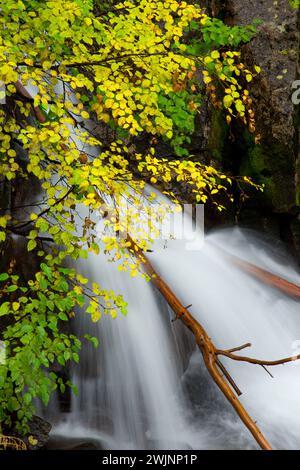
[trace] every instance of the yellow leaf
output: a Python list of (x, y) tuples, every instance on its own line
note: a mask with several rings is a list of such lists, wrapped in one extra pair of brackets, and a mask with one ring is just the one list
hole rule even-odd
[(217, 59), (220, 58), (220, 54), (219, 51), (212, 51), (211, 56), (213, 59)]
[(231, 104), (232, 106), (233, 101), (234, 101), (232, 96), (228, 95), (226, 95), (223, 100), (224, 106), (226, 108), (230, 108)]
[(212, 82), (212, 78), (208, 76), (205, 76), (204, 79), (203, 78), (205, 84), (208, 84)]
[(28, 437), (28, 441), (30, 445), (34, 446), (38, 444), (38, 440), (31, 435)]

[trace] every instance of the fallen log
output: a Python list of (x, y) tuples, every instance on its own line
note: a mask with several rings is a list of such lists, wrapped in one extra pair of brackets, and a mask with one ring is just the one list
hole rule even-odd
[(129, 251), (136, 257), (138, 257), (145, 271), (151, 279), (153, 283), (163, 296), (176, 315), (176, 319), (180, 319), (193, 334), (197, 344), (202, 354), (206, 368), (217, 385), (231, 404), (242, 421), (251, 433), (256, 441), (263, 450), (272, 450), (271, 446), (255, 422), (248, 413), (238, 398), (241, 393), (230, 374), (220, 361), (219, 356), (224, 356), (236, 361), (245, 362), (261, 366), (272, 376), (265, 367), (268, 366), (276, 366), (295, 361), (300, 359), (300, 355), (277, 360), (273, 361), (263, 360), (237, 355), (234, 353), (251, 346), (250, 342), (228, 350), (217, 349), (209, 336), (203, 326), (199, 323), (182, 303), (168, 285), (159, 275), (143, 252), (131, 238), (127, 235), (127, 239), (131, 244)]
[[(229, 401), (242, 421), (246, 426), (262, 449), (271, 451), (271, 447), (257, 425), (248, 413), (229, 384), (229, 383), (239, 395), (238, 389), (229, 373), (220, 361), (218, 357), (218, 351), (205, 330), (202, 326), (183, 305), (168, 285), (158, 274), (148, 259), (137, 245), (128, 237), (132, 247), (130, 250), (134, 256), (138, 257), (145, 271), (151, 279), (156, 288), (160, 291), (163, 296), (176, 315), (176, 318), (181, 320), (189, 329), (193, 334), (197, 344), (202, 354), (206, 367), (214, 381)], [(234, 348), (236, 350), (242, 348)]]
[(244, 271), (248, 273), (253, 277), (262, 281), (266, 284), (278, 290), (279, 290), (285, 294), (298, 300), (300, 300), (300, 286), (297, 285), (277, 275), (273, 274), (266, 270), (236, 257), (232, 256), (231, 259), (233, 263)]
[(230, 253), (216, 245), (213, 246), (220, 251), (220, 256), (228, 260), (230, 263), (239, 268), (243, 271), (249, 274), (254, 278), (263, 281), (264, 284), (268, 285), (273, 288), (278, 290), (287, 295), (297, 300), (300, 300), (300, 286), (279, 276), (268, 271), (267, 270), (242, 259), (237, 256)]

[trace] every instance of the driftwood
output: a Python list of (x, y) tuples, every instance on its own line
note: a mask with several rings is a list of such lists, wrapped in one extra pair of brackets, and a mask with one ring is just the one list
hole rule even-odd
[(216, 348), (208, 334), (202, 325), (198, 322), (184, 305), (180, 301), (176, 295), (168, 285), (159, 275), (143, 252), (130, 237), (127, 237), (131, 244), (129, 251), (136, 257), (138, 257), (145, 271), (149, 276), (155, 286), (160, 292), (168, 303), (176, 315), (176, 319), (180, 319), (184, 324), (193, 334), (197, 344), (201, 352), (207, 369), (213, 379), (219, 388), (231, 404), (241, 420), (249, 430), (262, 449), (267, 450), (271, 450), (271, 446), (260, 430), (256, 423), (250, 416), (238, 398), (241, 392), (228, 371), (220, 361), (219, 356), (225, 356), (233, 360), (242, 361), (261, 366), (267, 371), (266, 366), (273, 366), (293, 361), (300, 359), (300, 355), (286, 358), (275, 361), (266, 361), (234, 354), (236, 352), (251, 346), (250, 343), (228, 350), (223, 350)]

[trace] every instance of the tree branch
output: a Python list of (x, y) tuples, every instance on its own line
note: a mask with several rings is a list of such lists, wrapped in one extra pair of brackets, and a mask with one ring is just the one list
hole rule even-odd
[[(37, 218), (39, 218), (46, 214), (54, 207), (61, 202), (66, 198), (67, 198), (70, 193), (74, 190), (74, 187), (72, 185), (68, 190), (65, 195), (60, 198), (56, 200), (54, 204), (41, 211), (41, 212), (37, 214)], [(16, 226), (7, 226), (8, 229), (12, 231), (16, 231), (17, 230), (19, 231), (24, 228), (33, 223), (32, 222), (31, 220), (30, 220)]]
[(237, 355), (225, 350), (221, 350), (217, 349), (215, 354), (225, 356), (233, 360), (238, 361), (264, 366), (275, 366), (284, 364), (295, 361), (300, 359), (300, 355), (298, 355), (281, 359), (272, 361), (266, 360), (261, 360), (254, 358), (243, 356)]
[(228, 350), (223, 350), (229, 353), (236, 352), (234, 351), (239, 351), (246, 348), (251, 347), (252, 345), (251, 343), (247, 343), (238, 347), (233, 348)]
[[(163, 52), (145, 53), (135, 53), (125, 54), (100, 60), (81, 62), (65, 63), (53, 65), (48, 68), (48, 70), (57, 70), (61, 67), (77, 67), (100, 66), (104, 66), (111, 62), (117, 62), (133, 57), (145, 58), (153, 56), (166, 56), (169, 51), (161, 51)], [(43, 65), (38, 63), (34, 63), (31, 67), (42, 69)], [(19, 66), (29, 66), (25, 62), (21, 62), (16, 65)]]

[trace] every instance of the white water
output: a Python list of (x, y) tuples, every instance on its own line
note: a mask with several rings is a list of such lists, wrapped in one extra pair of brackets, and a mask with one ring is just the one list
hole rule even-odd
[[(88, 332), (96, 334), (100, 340), (100, 347), (97, 352), (90, 346), (82, 355), (82, 360), (75, 373), (74, 380), (79, 389), (79, 397), (72, 400), (72, 412), (64, 415), (54, 430), (54, 434), (95, 439), (102, 447), (111, 449), (178, 448), (206, 449), (211, 448), (257, 448), (252, 437), (239, 421), (208, 376), (203, 366), (200, 353), (195, 350), (185, 371), (184, 366), (191, 350), (192, 339), (179, 324), (170, 324), (169, 312), (163, 300), (158, 298), (151, 285), (140, 278), (131, 279), (126, 273), (120, 273), (114, 264), (106, 263), (104, 256), (89, 258), (86, 273), (102, 285), (124, 295), (129, 305), (127, 317), (101, 319), (98, 325), (91, 326), (88, 316), (81, 315), (76, 325), (77, 333)], [(294, 342), (300, 339), (300, 314), (299, 303), (251, 278), (222, 257), (220, 248), (300, 284), (300, 278), (285, 255), (279, 256), (277, 247), (272, 248), (251, 233), (236, 229), (221, 231), (208, 236), (202, 251), (186, 251), (182, 241), (169, 242), (167, 249), (158, 247), (148, 256), (185, 305), (193, 304), (190, 310), (204, 325), (217, 347), (225, 349), (251, 342), (253, 347), (241, 353), (264, 359), (275, 359), (299, 353)], [(275, 448), (300, 448), (300, 364), (273, 367), (271, 371), (275, 378), (270, 377), (261, 367), (222, 359), (243, 393), (241, 400)]]

